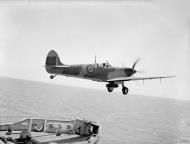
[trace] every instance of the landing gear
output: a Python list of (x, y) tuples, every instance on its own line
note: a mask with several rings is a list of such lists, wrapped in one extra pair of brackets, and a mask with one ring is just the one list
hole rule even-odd
[(113, 89), (118, 87), (118, 84), (110, 83), (108, 84), (106, 84), (106, 85), (108, 92), (112, 92), (113, 90)]
[(128, 88), (123, 85), (125, 84), (122, 84), (122, 92), (125, 96), (128, 92), (130, 90)]
[(57, 75), (52, 75), (51, 74), (50, 79), (52, 79)]
[[(116, 83), (110, 83), (106, 84), (106, 85), (108, 92), (111, 92), (115, 89), (113, 88), (117, 88), (119, 85)], [(118, 84), (122, 84), (122, 92), (124, 95), (128, 94), (129, 90), (128, 88), (124, 86), (124, 82)]]
[(114, 88), (112, 87), (107, 87), (108, 92), (112, 92)]

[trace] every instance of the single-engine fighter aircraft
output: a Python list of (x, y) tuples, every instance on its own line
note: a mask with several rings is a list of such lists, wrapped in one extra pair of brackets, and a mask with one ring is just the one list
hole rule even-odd
[(136, 60), (131, 68), (123, 68), (115, 67), (111, 66), (108, 62), (100, 64), (96, 63), (96, 58), (94, 64), (84, 64), (70, 65), (66, 65), (61, 62), (57, 53), (53, 50), (50, 50), (48, 54), (46, 60), (45, 67), (47, 72), (53, 75), (49, 76), (52, 80), (55, 76), (60, 75), (71, 77), (75, 77), (85, 79), (87, 79), (100, 82), (106, 82), (107, 91), (112, 92), (114, 88), (117, 88), (121, 83), (122, 87), (122, 90), (123, 94), (127, 94), (129, 90), (128, 89), (124, 84), (125, 81), (146, 80), (153, 79), (155, 79), (170, 78), (175, 76), (169, 76), (149, 77), (136, 77), (132, 76), (137, 72), (135, 69), (136, 64), (139, 62), (139, 59)]

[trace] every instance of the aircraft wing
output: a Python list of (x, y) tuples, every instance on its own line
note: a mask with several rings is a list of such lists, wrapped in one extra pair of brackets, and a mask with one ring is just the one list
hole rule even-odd
[(156, 79), (169, 78), (176, 77), (174, 76), (160, 76), (150, 77), (152, 76), (148, 77), (137, 77), (131, 76), (133, 77), (123, 77), (115, 78), (107, 80), (107, 82), (115, 82), (128, 81), (143, 80), (149, 80)]

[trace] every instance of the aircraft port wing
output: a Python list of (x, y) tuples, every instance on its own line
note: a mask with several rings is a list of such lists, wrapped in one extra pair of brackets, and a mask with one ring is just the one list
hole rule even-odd
[(115, 82), (128, 81), (143, 80), (160, 79), (165, 78), (171, 78), (176, 76), (162, 76), (150, 77), (152, 76), (148, 77), (137, 77), (131, 76), (133, 77), (123, 77), (115, 78), (107, 80), (105, 81), (110, 82)]

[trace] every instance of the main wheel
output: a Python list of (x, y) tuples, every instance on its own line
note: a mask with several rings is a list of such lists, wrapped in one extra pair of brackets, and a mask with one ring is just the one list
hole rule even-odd
[(122, 90), (122, 91), (125, 96), (128, 92), (129, 91), (127, 87), (123, 87)]
[(114, 88), (112, 87), (107, 87), (108, 92), (112, 92)]

